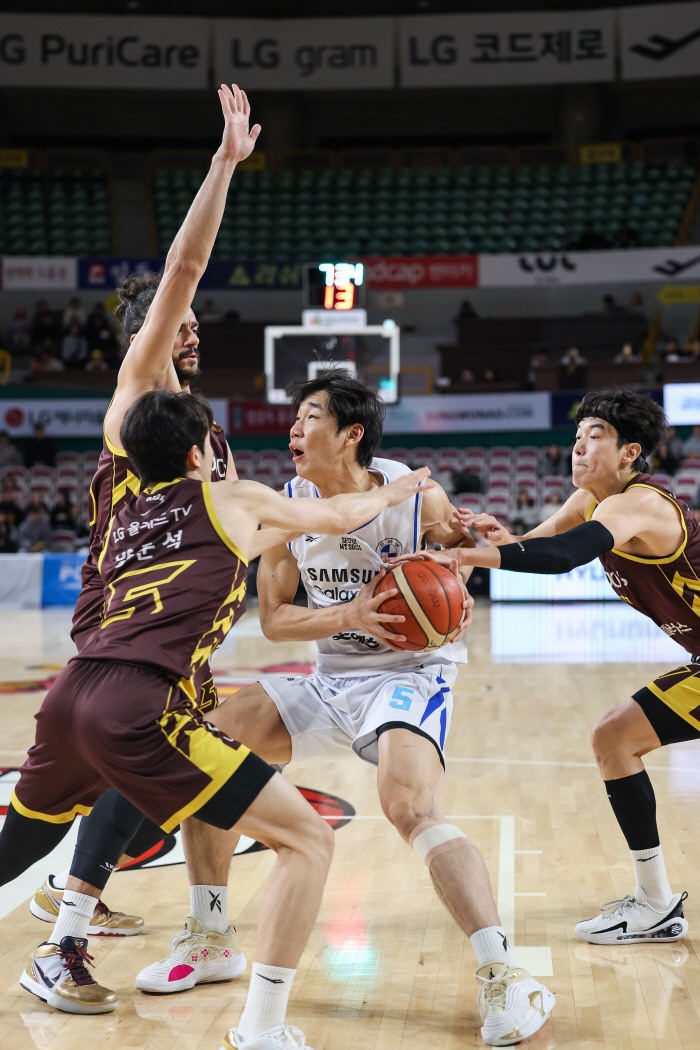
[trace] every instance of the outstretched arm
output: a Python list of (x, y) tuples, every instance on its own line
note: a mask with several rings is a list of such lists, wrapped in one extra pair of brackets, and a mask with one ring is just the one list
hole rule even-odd
[(237, 163), (251, 154), (261, 129), (257, 124), (249, 131), (249, 104), (245, 94), (235, 84), (232, 91), (223, 84), (219, 92), (225, 124), (221, 145), (212, 159), (210, 170), (169, 250), (162, 279), (142, 327), (133, 340), (120, 369), (116, 394), (105, 418), (105, 433), (114, 444), (119, 445), (119, 432), (124, 416), (134, 400), (147, 391), (162, 386), (176, 391), (180, 389), (171, 359), (173, 345), (209, 259), (225, 208), (228, 187)]

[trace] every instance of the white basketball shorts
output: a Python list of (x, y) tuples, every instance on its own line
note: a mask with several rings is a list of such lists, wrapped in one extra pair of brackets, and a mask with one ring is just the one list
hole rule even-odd
[(378, 764), (377, 728), (388, 724), (412, 726), (435, 743), (444, 767), (444, 747), (451, 720), (453, 701), (451, 690), (457, 675), (457, 665), (447, 661), (434, 661), (406, 670), (394, 670), (365, 677), (332, 677), (318, 674), (264, 679), (260, 683), (274, 702), (292, 739), (292, 764), (305, 765), (316, 764), (347, 753), (350, 748), (363, 759), (373, 764)]

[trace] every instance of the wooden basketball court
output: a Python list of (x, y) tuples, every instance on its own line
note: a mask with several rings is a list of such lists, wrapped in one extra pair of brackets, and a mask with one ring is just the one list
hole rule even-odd
[[(488, 865), (502, 920), (520, 960), (551, 987), (559, 1000), (549, 1023), (526, 1044), (542, 1048), (633, 1050), (697, 1048), (700, 1030), (700, 964), (693, 945), (700, 936), (700, 747), (677, 744), (649, 757), (668, 872), (674, 891), (688, 890), (689, 937), (672, 945), (613, 948), (589, 945), (575, 937), (574, 922), (597, 913), (599, 904), (632, 893), (634, 882), (627, 848), (612, 813), (588, 745), (590, 728), (605, 709), (684, 659), (676, 645), (620, 603), (499, 608), (478, 604), (469, 634), (470, 666), (459, 669), (451, 734), (444, 811), (479, 845)], [(321, 913), (299, 968), (288, 1015), (315, 1050), (453, 1050), (481, 1046), (474, 952), (435, 897), (426, 869), (381, 815), (372, 767), (351, 756), (343, 762), (296, 771), (293, 782), (336, 795), (352, 805), (356, 816), (336, 832), (336, 851)], [(26, 902), (45, 876), (66, 866), (72, 849), (66, 841), (54, 857), (0, 891), (0, 1046), (7, 1050), (35, 1047), (57, 1050), (217, 1050), (224, 1031), (238, 1021), (247, 989), (247, 978), (171, 996), (147, 996), (133, 990), (137, 970), (166, 953), (168, 937), (181, 928), (189, 901), (183, 864), (115, 873), (104, 894), (110, 907), (144, 915), (147, 934), (131, 938), (90, 938), (98, 980), (117, 991), (121, 1006), (109, 1016), (75, 1016), (54, 1011), (19, 987), (18, 979), (31, 948), (47, 936), (49, 928), (31, 916)], [(18, 767), (33, 738), (33, 718), (50, 677), (70, 658), (69, 610), (0, 613), (0, 767)], [(297, 643), (272, 645), (261, 636), (255, 610), (248, 612), (214, 661), (222, 694), (258, 677), (261, 670), (313, 663), (314, 646)], [(255, 955), (257, 907), (273, 855), (261, 851), (232, 859), (228, 908), (250, 962)], [(0, 804), (6, 803), (12, 776), (0, 777)]]

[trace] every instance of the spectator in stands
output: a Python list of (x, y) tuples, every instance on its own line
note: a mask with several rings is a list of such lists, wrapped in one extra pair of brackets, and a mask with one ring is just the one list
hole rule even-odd
[(12, 351), (17, 353), (28, 351), (31, 340), (31, 324), (26, 307), (21, 305), (16, 307), (14, 313), (10, 326), (10, 347)]
[(52, 372), (63, 371), (65, 368), (63, 361), (56, 357), (52, 351), (53, 341), (47, 339), (42, 347), (40, 347), (31, 363), (30, 368), (32, 372)]
[(692, 426), (692, 431), (691, 435), (683, 444), (683, 453), (686, 458), (700, 458), (700, 426)]
[(700, 338), (695, 338), (690, 341), (689, 347), (687, 349), (687, 357), (690, 362), (694, 363), (700, 359)]
[(100, 349), (105, 359), (109, 363), (113, 356), (115, 366), (118, 362), (116, 357), (117, 343), (112, 324), (103, 302), (97, 301), (87, 319), (85, 333), (89, 350)]
[(615, 356), (614, 361), (615, 364), (639, 364), (642, 360), (641, 356), (635, 352), (634, 348), (631, 343), (626, 343), (622, 348), (622, 350)]
[(84, 367), (86, 371), (93, 372), (102, 372), (107, 371), (109, 367), (105, 359), (102, 350), (98, 349), (95, 349), (90, 352), (90, 356)]
[(213, 299), (207, 299), (198, 315), (200, 321), (208, 323), (217, 322), (222, 319), (221, 313), (216, 309), (216, 305)]
[(539, 522), (541, 523), (545, 521), (562, 508), (561, 494), (557, 491), (551, 491), (542, 505), (539, 512)]
[(473, 370), (470, 368), (465, 368), (461, 371), (460, 378), (460, 383), (465, 384), (470, 384), (475, 382), (475, 376)]
[(54, 316), (45, 300), (39, 300), (32, 322), (31, 339), (33, 347), (43, 346), (46, 340), (51, 340), (51, 345), (55, 351), (58, 339), (60, 335), (60, 325), (57, 324)]
[(654, 451), (652, 459), (652, 467), (653, 473), (662, 473), (670, 475), (674, 475), (677, 469), (680, 464), (681, 460), (672, 450), (668, 442), (664, 442)]
[(668, 431), (667, 442), (672, 454), (679, 462), (682, 460), (684, 452), (684, 445), (683, 440), (679, 437), (675, 426), (671, 426)]
[(478, 316), (470, 301), (466, 300), (461, 302), (459, 311), (454, 320), (456, 322), (467, 319), (476, 319)]
[(76, 507), (71, 498), (70, 490), (66, 489), (60, 489), (57, 500), (50, 514), (50, 522), (52, 530), (66, 530), (75, 531), (76, 525)]
[(48, 517), (43, 510), (34, 506), (30, 506), (24, 519), (18, 530), (18, 542), (20, 552), (28, 552), (33, 553), (48, 549), (51, 545), (52, 531)]
[(22, 464), (22, 458), (17, 448), (10, 440), (8, 432), (4, 430), (0, 432), (0, 468), (4, 468), (10, 466), (17, 466)]
[(607, 294), (602, 297), (601, 304), (601, 313), (606, 316), (616, 316), (627, 313), (625, 307), (619, 304), (611, 294)]
[(668, 363), (677, 363), (680, 359), (681, 351), (679, 341), (675, 338), (671, 337), (666, 342), (662, 349), (659, 352), (659, 357)]
[(86, 338), (81, 333), (81, 325), (74, 319), (71, 323), (67, 332), (64, 336), (61, 343), (61, 358), (67, 368), (79, 368), (83, 366), (88, 357), (88, 346)]
[(8, 521), (5, 515), (0, 510), (0, 554), (11, 554), (17, 552), (17, 531), (14, 525)]
[(583, 251), (594, 250), (601, 250), (611, 247), (606, 238), (596, 230), (593, 222), (589, 220), (584, 223), (584, 231), (579, 239), (566, 246), (570, 249)]
[(49, 512), (49, 509), (44, 498), (44, 494), (40, 491), (36, 490), (31, 493), (29, 502), (25, 510), (25, 516), (32, 509), (37, 510), (48, 516)]
[(51, 438), (46, 437), (44, 427), (40, 424), (35, 424), (33, 432), (33, 436), (27, 440), (24, 451), (24, 461), (25, 467), (30, 468), (37, 463), (50, 467), (55, 467), (56, 447)]
[(644, 314), (645, 312), (644, 299), (641, 293), (637, 292), (633, 292), (627, 309), (632, 313)]
[(570, 347), (560, 360), (560, 364), (572, 372), (576, 368), (587, 365), (587, 361), (580, 353), (577, 347)]
[(538, 351), (532, 356), (528, 373), (528, 389), (534, 390), (536, 386), (537, 375), (537, 371), (549, 363), (548, 357), (545, 351)]
[(613, 238), (613, 246), (624, 249), (634, 247), (638, 247), (640, 243), (640, 239), (638, 231), (628, 223), (627, 219), (623, 219)]
[(540, 520), (534, 501), (526, 490), (520, 490), (518, 493), (515, 507), (511, 521), (512, 528), (515, 534), (522, 535), (528, 532), (538, 524)]
[(75, 323), (81, 332), (86, 322), (86, 313), (78, 297), (72, 297), (63, 313), (62, 318), (63, 327), (64, 331), (69, 331)]
[(490, 367), (484, 370), (483, 377), (483, 383), (490, 383), (498, 381), (498, 374), (496, 370)]
[(542, 476), (562, 476), (568, 473), (568, 464), (561, 447), (555, 444), (551, 444), (545, 451), (542, 463)]
[(16, 527), (21, 523), (24, 517), (24, 512), (17, 501), (16, 491), (6, 481), (0, 493), (0, 512), (10, 524)]

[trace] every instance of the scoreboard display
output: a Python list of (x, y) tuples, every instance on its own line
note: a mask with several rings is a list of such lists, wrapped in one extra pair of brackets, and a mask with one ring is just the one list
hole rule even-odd
[(335, 262), (307, 263), (303, 268), (303, 308), (320, 309), (340, 312), (352, 310), (364, 305), (365, 280), (364, 267), (362, 263)]

